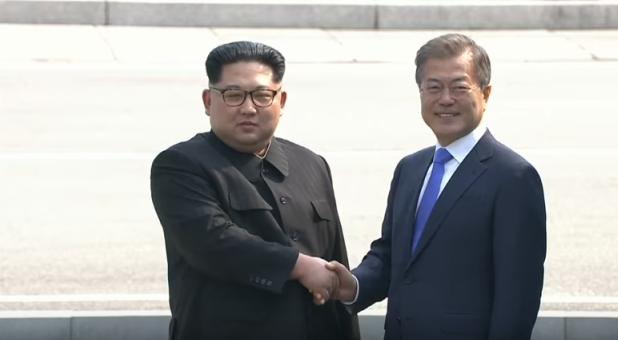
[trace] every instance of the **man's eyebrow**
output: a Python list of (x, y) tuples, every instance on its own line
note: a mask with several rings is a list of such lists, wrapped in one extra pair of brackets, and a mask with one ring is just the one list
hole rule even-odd
[[(462, 76), (450, 80), (447, 82), (452, 82), (467, 81), (471, 80), (466, 76)], [(442, 83), (442, 80), (435, 78), (430, 78), (425, 81), (430, 82)]]
[[(270, 87), (266, 85), (259, 85), (250, 90), (246, 90), (249, 91), (266, 89), (270, 89)], [(238, 85), (229, 85), (222, 88), (227, 89), (235, 89), (244, 90), (243, 87), (242, 87)]]
[(451, 82), (466, 81), (472, 80), (468, 78), (470, 77), (465, 76), (461, 76), (461, 77), (456, 78), (451, 81)]
[(225, 88), (223, 89), (241, 89), (241, 87), (237, 85), (228, 85), (223, 87)]

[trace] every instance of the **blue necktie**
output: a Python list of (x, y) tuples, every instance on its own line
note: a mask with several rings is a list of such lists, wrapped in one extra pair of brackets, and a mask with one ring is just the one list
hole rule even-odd
[(444, 173), (444, 164), (454, 157), (444, 148), (439, 148), (434, 156), (433, 167), (417, 212), (416, 223), (414, 228), (414, 232), (412, 250), (413, 254), (422, 236), (422, 235), (431, 212), (438, 198), (440, 190), (440, 187)]

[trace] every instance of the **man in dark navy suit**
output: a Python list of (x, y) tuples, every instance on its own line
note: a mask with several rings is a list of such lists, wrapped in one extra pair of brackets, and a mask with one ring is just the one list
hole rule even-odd
[(388, 307), (385, 323), (385, 340), (431, 340), (529, 339), (538, 313), (543, 283), (543, 265), (546, 253), (546, 216), (542, 183), (537, 171), (522, 157), (495, 139), (487, 129), (482, 120), (491, 91), (490, 78), (490, 60), (484, 49), (463, 34), (447, 34), (431, 40), (419, 49), (416, 58), (416, 79), (420, 92), (422, 118), (437, 138), (437, 144), (403, 158), (395, 169), (380, 238), (374, 241), (360, 265), (350, 273), (340, 264), (332, 262), (327, 266), (339, 274), (341, 285), (334, 297), (344, 301), (354, 311), (359, 311), (388, 296)]

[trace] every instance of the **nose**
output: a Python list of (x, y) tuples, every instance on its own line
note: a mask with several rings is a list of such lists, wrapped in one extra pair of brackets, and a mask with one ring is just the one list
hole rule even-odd
[(244, 101), (240, 106), (239, 108), (241, 113), (246, 115), (255, 114), (257, 113), (257, 108), (253, 102), (253, 101), (250, 94), (247, 94), (247, 95)]
[(440, 92), (438, 100), (441, 105), (452, 105), (454, 102), (454, 98), (451, 93), (449, 88), (445, 88)]

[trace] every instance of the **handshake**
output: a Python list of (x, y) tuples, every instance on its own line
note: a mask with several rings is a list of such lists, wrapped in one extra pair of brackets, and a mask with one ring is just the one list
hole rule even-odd
[(355, 298), (357, 289), (357, 282), (353, 275), (344, 265), (336, 261), (327, 262), (322, 258), (305, 255), (301, 253), (291, 274), (291, 278), (299, 281), (313, 296), (314, 304), (321, 305), (332, 298), (346, 302), (350, 302)]

